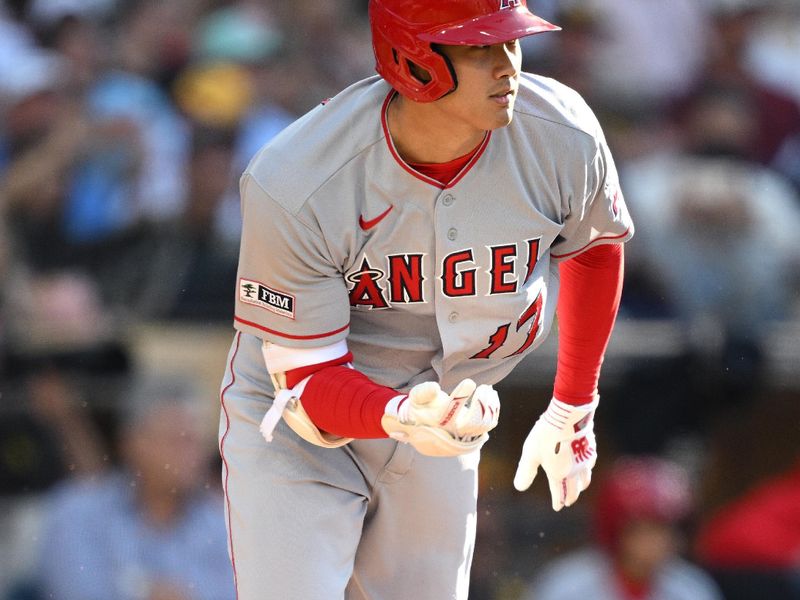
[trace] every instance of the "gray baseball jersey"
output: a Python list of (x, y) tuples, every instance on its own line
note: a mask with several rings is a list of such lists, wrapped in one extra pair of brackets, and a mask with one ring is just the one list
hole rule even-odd
[[(555, 315), (559, 262), (599, 243), (622, 243), (634, 233), (610, 154), (595, 116), (576, 93), (553, 80), (522, 73), (511, 125), (488, 133), (474, 157), (446, 187), (413, 170), (398, 155), (387, 132), (386, 110), (394, 92), (377, 76), (355, 84), (289, 126), (255, 156), (241, 179), (243, 226), (235, 320), (237, 333), (223, 384), (221, 438), (232, 550), (241, 600), (255, 598), (340, 598), (376, 598), (464, 598), (474, 535), (476, 458), (430, 459), (390, 440), (359, 440), (339, 449), (323, 449), (307, 444), (281, 423), (269, 446), (258, 436), (258, 425), (274, 393), (259, 348), (262, 340), (297, 349), (327, 346), (346, 339), (357, 368), (378, 383), (402, 390), (431, 379), (448, 391), (467, 376), (479, 383), (496, 384), (545, 338)], [(426, 508), (436, 533), (434, 543), (415, 524), (422, 497), (433, 500)], [(378, 583), (379, 575), (405, 568), (413, 556), (414, 571)], [(387, 522), (407, 523), (374, 543)], [(291, 541), (297, 549), (305, 554), (289, 557), (283, 549)], [(326, 517), (308, 520), (320, 509)], [(275, 595), (263, 595), (268, 583)]]

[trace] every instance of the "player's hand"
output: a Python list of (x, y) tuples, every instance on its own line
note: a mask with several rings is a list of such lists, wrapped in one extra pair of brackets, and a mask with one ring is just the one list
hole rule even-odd
[(599, 396), (591, 403), (579, 406), (568, 405), (553, 398), (547, 409), (537, 421), (526, 438), (514, 480), (516, 490), (525, 491), (531, 486), (540, 465), (547, 475), (552, 499), (552, 507), (556, 511), (575, 502), (582, 491), (587, 488), (591, 480), (591, 471), (595, 464), (597, 456), (593, 417), (599, 401)]
[(399, 396), (388, 403), (381, 424), (392, 439), (412, 444), (420, 453), (432, 456), (454, 456), (469, 453), (481, 447), (488, 439), (488, 432), (497, 425), (500, 407), (498, 395), (492, 387), (487, 385), (478, 385), (470, 379), (465, 379), (457, 385), (451, 394), (446, 394), (436, 382), (424, 382), (413, 387), (407, 396)]

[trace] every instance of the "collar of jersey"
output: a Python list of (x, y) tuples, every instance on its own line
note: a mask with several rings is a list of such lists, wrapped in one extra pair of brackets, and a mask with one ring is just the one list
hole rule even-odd
[(448, 189), (454, 187), (469, 171), (477, 162), (487, 147), (491, 136), (492, 131), (487, 131), (482, 142), (475, 152), (471, 159), (467, 162), (461, 170), (450, 182), (445, 185), (438, 181), (416, 170), (403, 160), (396, 148), (391, 137), (388, 127), (388, 120), (387, 116), (389, 104), (397, 93), (395, 90), (390, 90), (385, 99), (381, 111), (381, 122), (387, 144), (391, 154), (399, 165), (406, 171), (415, 177), (439, 189)]

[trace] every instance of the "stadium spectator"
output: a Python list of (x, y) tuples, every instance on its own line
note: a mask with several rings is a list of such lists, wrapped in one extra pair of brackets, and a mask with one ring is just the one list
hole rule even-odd
[(681, 524), (693, 510), (688, 474), (675, 464), (656, 457), (621, 457), (599, 485), (594, 512), (596, 545), (576, 551), (554, 561), (541, 571), (525, 597), (530, 600), (581, 600), (601, 597), (608, 600), (721, 600), (720, 592), (710, 576), (681, 557)]
[(800, 463), (787, 471), (761, 482), (739, 498), (724, 507), (703, 526), (699, 533), (697, 548), (698, 559), (719, 578), (728, 600), (745, 600), (756, 597), (785, 598), (800, 598), (800, 497)]
[(163, 57), (159, 52), (166, 43), (159, 35), (167, 36), (173, 15), (168, 3), (158, 3), (147, 0), (136, 4), (119, 24), (109, 51), (120, 59), (109, 69), (105, 70), (86, 94), (86, 109), (94, 121), (124, 136), (124, 141), (112, 139), (94, 146), (75, 169), (63, 225), (73, 239), (81, 241), (102, 240), (131, 228), (143, 221), (159, 221), (179, 213), (185, 193), (184, 171), (188, 156), (190, 133), (186, 124), (165, 92), (158, 84)]
[(136, 313), (141, 318), (189, 322), (227, 322), (235, 297), (229, 292), (235, 284), (238, 254), (238, 238), (231, 238), (219, 213), (224, 209), (233, 180), (234, 132), (217, 129), (196, 129), (188, 173), (188, 195), (186, 205), (181, 215), (150, 230), (151, 241), (142, 257), (149, 266), (146, 276), (134, 288), (130, 288), (128, 296), (136, 303)]
[(65, 600), (224, 600), (235, 596), (228, 559), (224, 523), (220, 517), (222, 497), (211, 484), (210, 456), (214, 448), (208, 429), (198, 418), (200, 397), (185, 381), (156, 378), (138, 383), (129, 399), (128, 411), (120, 430), (120, 451), (122, 462), (120, 469), (91, 481), (70, 481), (53, 490), (46, 508), (46, 519), (40, 539), (41, 557), (36, 570), (36, 585), (42, 598)]
[(651, 2), (647, 0), (591, 0), (587, 2), (567, 3), (567, 7), (582, 6), (592, 14), (594, 24), (592, 50), (589, 55), (595, 97), (604, 99), (606, 104), (625, 114), (651, 113), (661, 111), (671, 98), (686, 91), (703, 64), (708, 36), (708, 19), (703, 4), (692, 0), (674, 0), (670, 2)]
[[(719, 147), (718, 152), (735, 151), (737, 156), (774, 168), (790, 179), (800, 172), (788, 166), (800, 163), (800, 102), (776, 85), (766, 82), (753, 73), (748, 66), (747, 52), (755, 29), (766, 9), (765, 0), (713, 0), (711, 14), (711, 42), (705, 66), (687, 94), (676, 101), (674, 111), (680, 127), (689, 135), (699, 125), (692, 120), (696, 104), (704, 104), (711, 95), (727, 96), (730, 101), (745, 107), (750, 115), (751, 130), (741, 145), (735, 148)], [(793, 182), (800, 185), (800, 178)]]
[(749, 600), (753, 598), (800, 599), (800, 452), (797, 445), (797, 424), (800, 420), (800, 396), (793, 390), (773, 391), (763, 394), (758, 403), (732, 412), (711, 434), (702, 493), (703, 512), (698, 517), (694, 549), (697, 560), (717, 579), (727, 600)]
[(627, 452), (661, 452), (678, 438), (700, 444), (715, 421), (736, 405), (755, 401), (757, 391), (770, 385), (767, 370), (768, 337), (775, 325), (798, 318), (800, 240), (794, 233), (800, 226), (800, 200), (790, 183), (776, 171), (745, 158), (756, 127), (752, 106), (738, 102), (738, 96), (716, 88), (695, 99), (681, 146), (626, 162), (620, 172), (629, 208), (641, 226), (627, 253), (626, 275), (638, 283), (636, 304), (622, 302), (633, 316), (671, 318), (681, 339), (681, 348), (672, 359), (656, 364), (632, 363), (618, 402), (612, 405), (610, 424), (615, 440)]

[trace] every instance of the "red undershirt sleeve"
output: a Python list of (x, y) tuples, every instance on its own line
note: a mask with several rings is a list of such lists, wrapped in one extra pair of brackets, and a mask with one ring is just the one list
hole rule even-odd
[(561, 284), (557, 307), (559, 344), (554, 392), (554, 397), (569, 404), (578, 405), (591, 402), (596, 394), (602, 362), (611, 334), (619, 307), (624, 271), (623, 248), (621, 244), (607, 244), (594, 247), (560, 264), (560, 278)]

